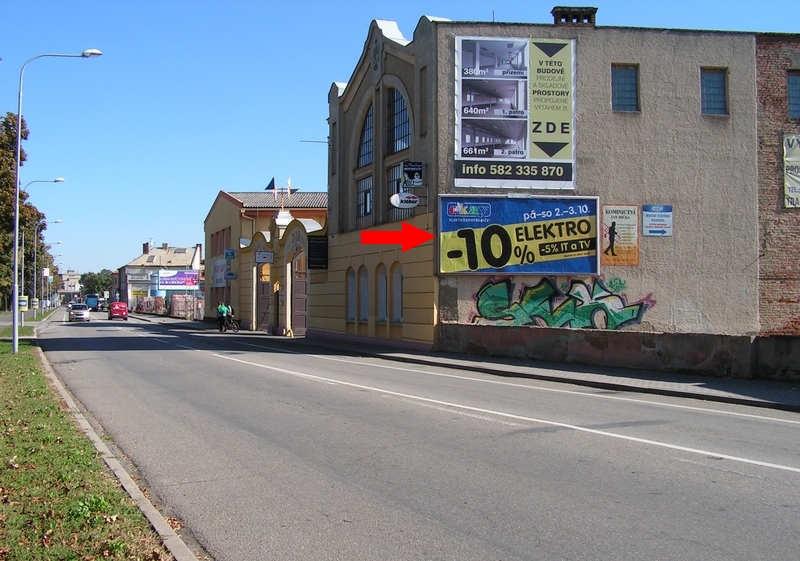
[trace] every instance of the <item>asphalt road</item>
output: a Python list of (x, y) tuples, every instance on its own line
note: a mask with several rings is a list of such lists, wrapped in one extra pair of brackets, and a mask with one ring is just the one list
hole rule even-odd
[(578, 387), (316, 351), (302, 354), (285, 340), (262, 335), (188, 331), (137, 321), (108, 321), (96, 313), (91, 323), (66, 324), (57, 316), (40, 331), (39, 342), (62, 382), (138, 469), (157, 506), (182, 519), (216, 561), (243, 560), (621, 560), (711, 560), (796, 559), (800, 546), (800, 414), (740, 406)]

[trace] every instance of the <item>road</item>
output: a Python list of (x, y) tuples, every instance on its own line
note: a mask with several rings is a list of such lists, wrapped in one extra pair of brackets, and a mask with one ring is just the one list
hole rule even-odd
[(796, 559), (800, 546), (800, 414), (667, 397), (608, 391), (345, 355), (299, 346), (260, 334), (184, 330), (136, 321), (108, 321), (99, 313), (91, 323), (64, 323), (58, 313), (40, 333), (40, 344), (61, 380), (138, 469), (157, 506), (182, 519), (214, 560), (505, 560), (777, 560)]

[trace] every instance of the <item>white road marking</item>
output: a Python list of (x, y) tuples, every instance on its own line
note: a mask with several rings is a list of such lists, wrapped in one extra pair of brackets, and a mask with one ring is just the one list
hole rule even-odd
[(219, 354), (213, 353), (215, 357), (247, 365), (270, 370), (302, 378), (355, 388), (385, 395), (394, 396), (411, 400), (478, 413), (497, 416), (503, 418), (540, 424), (573, 430), (584, 433), (601, 436), (704, 456), (711, 456), (741, 463), (796, 473), (800, 473), (800, 468), (766, 462), (705, 450), (681, 446), (659, 441), (629, 436), (558, 422), (518, 415), (423, 397), (360, 384), (356, 384), (276, 367), (256, 363)]
[[(380, 364), (370, 364), (360, 361), (321, 355), (312, 355), (307, 355), (318, 359), (383, 369), (442, 377), (489, 384), (506, 386), (538, 391), (564, 394), (599, 399), (620, 401), (713, 414), (755, 419), (790, 424), (800, 425), (800, 420), (784, 419), (760, 415), (675, 404), (658, 402), (649, 400), (618, 396), (606, 395), (581, 391), (544, 387), (492, 379), (486, 379), (454, 374), (432, 372), (413, 368)], [(292, 354), (306, 354), (301, 352), (263, 345), (250, 344), (236, 341), (240, 345), (272, 350)], [(448, 368), (447, 364), (443, 365), (439, 368)]]

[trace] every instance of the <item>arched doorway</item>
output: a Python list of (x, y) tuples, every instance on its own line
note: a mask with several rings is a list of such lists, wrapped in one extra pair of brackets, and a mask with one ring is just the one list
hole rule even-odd
[(292, 321), (291, 328), (294, 336), (305, 336), (307, 325), (307, 261), (305, 252), (301, 252), (292, 259), (292, 278), (291, 289)]
[(272, 286), (270, 274), (270, 263), (264, 263), (259, 266), (257, 270), (257, 292), (255, 330), (270, 332), (270, 301), (272, 294)]

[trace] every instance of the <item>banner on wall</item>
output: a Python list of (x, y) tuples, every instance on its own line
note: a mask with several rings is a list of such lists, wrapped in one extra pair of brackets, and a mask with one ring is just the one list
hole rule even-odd
[(602, 252), (600, 255), (601, 265), (608, 265), (635, 266), (639, 265), (639, 218), (638, 205), (610, 205), (606, 204), (601, 207), (602, 226), (601, 245)]
[(536, 197), (514, 198), (499, 196), (440, 195), (439, 269), (441, 273), (459, 273), (572, 274), (598, 274), (598, 201), (596, 197)]
[(476, 37), (456, 37), (456, 79), (455, 186), (552, 189), (574, 189), (575, 106), (575, 61), (573, 40), (520, 38)]
[(784, 135), (784, 179), (785, 208), (800, 208), (800, 134)]
[(211, 262), (212, 270), (212, 288), (218, 288), (227, 286), (226, 274), (229, 264), (225, 259), (220, 259)]
[(192, 270), (160, 270), (158, 274), (158, 290), (169, 289), (199, 290), (199, 272)]

